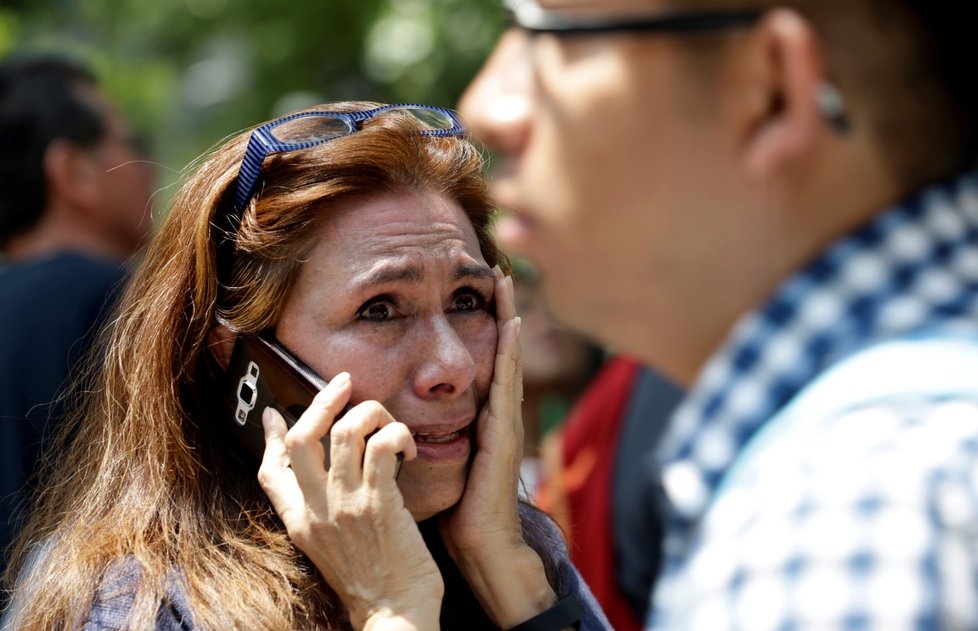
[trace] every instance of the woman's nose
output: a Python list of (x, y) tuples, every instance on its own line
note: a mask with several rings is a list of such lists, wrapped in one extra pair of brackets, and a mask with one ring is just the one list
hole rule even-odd
[(529, 36), (526, 32), (516, 28), (512, 28), (503, 34), (492, 54), (464, 94), (459, 104), (459, 110), (464, 123), (473, 134), (493, 149), (506, 153), (519, 153), (529, 135), (529, 124), (533, 106), (533, 72)]
[(416, 357), (418, 362), (414, 378), (414, 387), (417, 395), (422, 398), (454, 397), (467, 391), (472, 384), (476, 376), (477, 369), (475, 360), (469, 347), (448, 320), (444, 316), (434, 318), (424, 330), (419, 332), (419, 351)]

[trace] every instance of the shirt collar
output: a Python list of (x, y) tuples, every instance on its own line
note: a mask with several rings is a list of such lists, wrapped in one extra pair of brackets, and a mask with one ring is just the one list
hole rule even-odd
[(709, 360), (690, 392), (674, 413), (659, 452), (668, 511), (682, 521), (698, 519), (707, 506), (723, 474), (754, 433), (824, 368), (844, 355), (873, 342), (914, 331), (975, 321), (978, 314), (978, 177), (969, 175), (926, 189), (904, 203), (884, 211), (865, 226), (835, 243), (804, 269), (781, 285), (763, 307), (741, 318), (720, 350)]

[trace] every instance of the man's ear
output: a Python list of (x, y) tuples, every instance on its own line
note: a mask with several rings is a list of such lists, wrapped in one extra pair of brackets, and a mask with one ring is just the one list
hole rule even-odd
[(820, 91), (825, 84), (822, 60), (817, 37), (811, 25), (798, 13), (789, 9), (775, 9), (766, 15), (751, 33), (747, 51), (745, 79), (748, 83), (744, 105), (747, 134), (743, 146), (743, 155), (748, 175), (764, 180), (810, 149), (827, 128), (819, 105)]
[(222, 368), (223, 370), (227, 371), (230, 363), (237, 335), (222, 324), (217, 324), (208, 332), (207, 339), (207, 350)]
[(100, 202), (99, 198), (101, 183), (96, 162), (89, 150), (67, 139), (59, 138), (50, 142), (43, 157), (43, 166), (50, 199), (72, 207), (81, 207), (87, 209), (96, 208)]

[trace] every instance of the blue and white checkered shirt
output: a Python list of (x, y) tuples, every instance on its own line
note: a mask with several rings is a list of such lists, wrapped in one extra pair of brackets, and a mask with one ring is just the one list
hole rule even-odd
[[(665, 537), (662, 567), (652, 601), (649, 628), (721, 631), (725, 629), (978, 629), (978, 178), (965, 176), (945, 185), (930, 188), (833, 245), (805, 269), (782, 285), (762, 308), (739, 321), (723, 348), (710, 360), (674, 416), (660, 452)], [(936, 336), (945, 340), (965, 336), (974, 358), (881, 349), (860, 362), (858, 356), (886, 341)]]

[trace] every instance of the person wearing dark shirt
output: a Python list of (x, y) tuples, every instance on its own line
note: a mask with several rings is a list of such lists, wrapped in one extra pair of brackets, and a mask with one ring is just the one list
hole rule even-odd
[(0, 201), (0, 551), (0, 571), (5, 564), (7, 549), (29, 498), (32, 477), (36, 474), (44, 437), (52, 433), (63, 408), (61, 397), (76, 372), (125, 277), (124, 261), (140, 247), (151, 232), (150, 203), (152, 175), (125, 119), (98, 87), (92, 73), (77, 63), (56, 56), (7, 59), (0, 63), (0, 181), (6, 183)]

